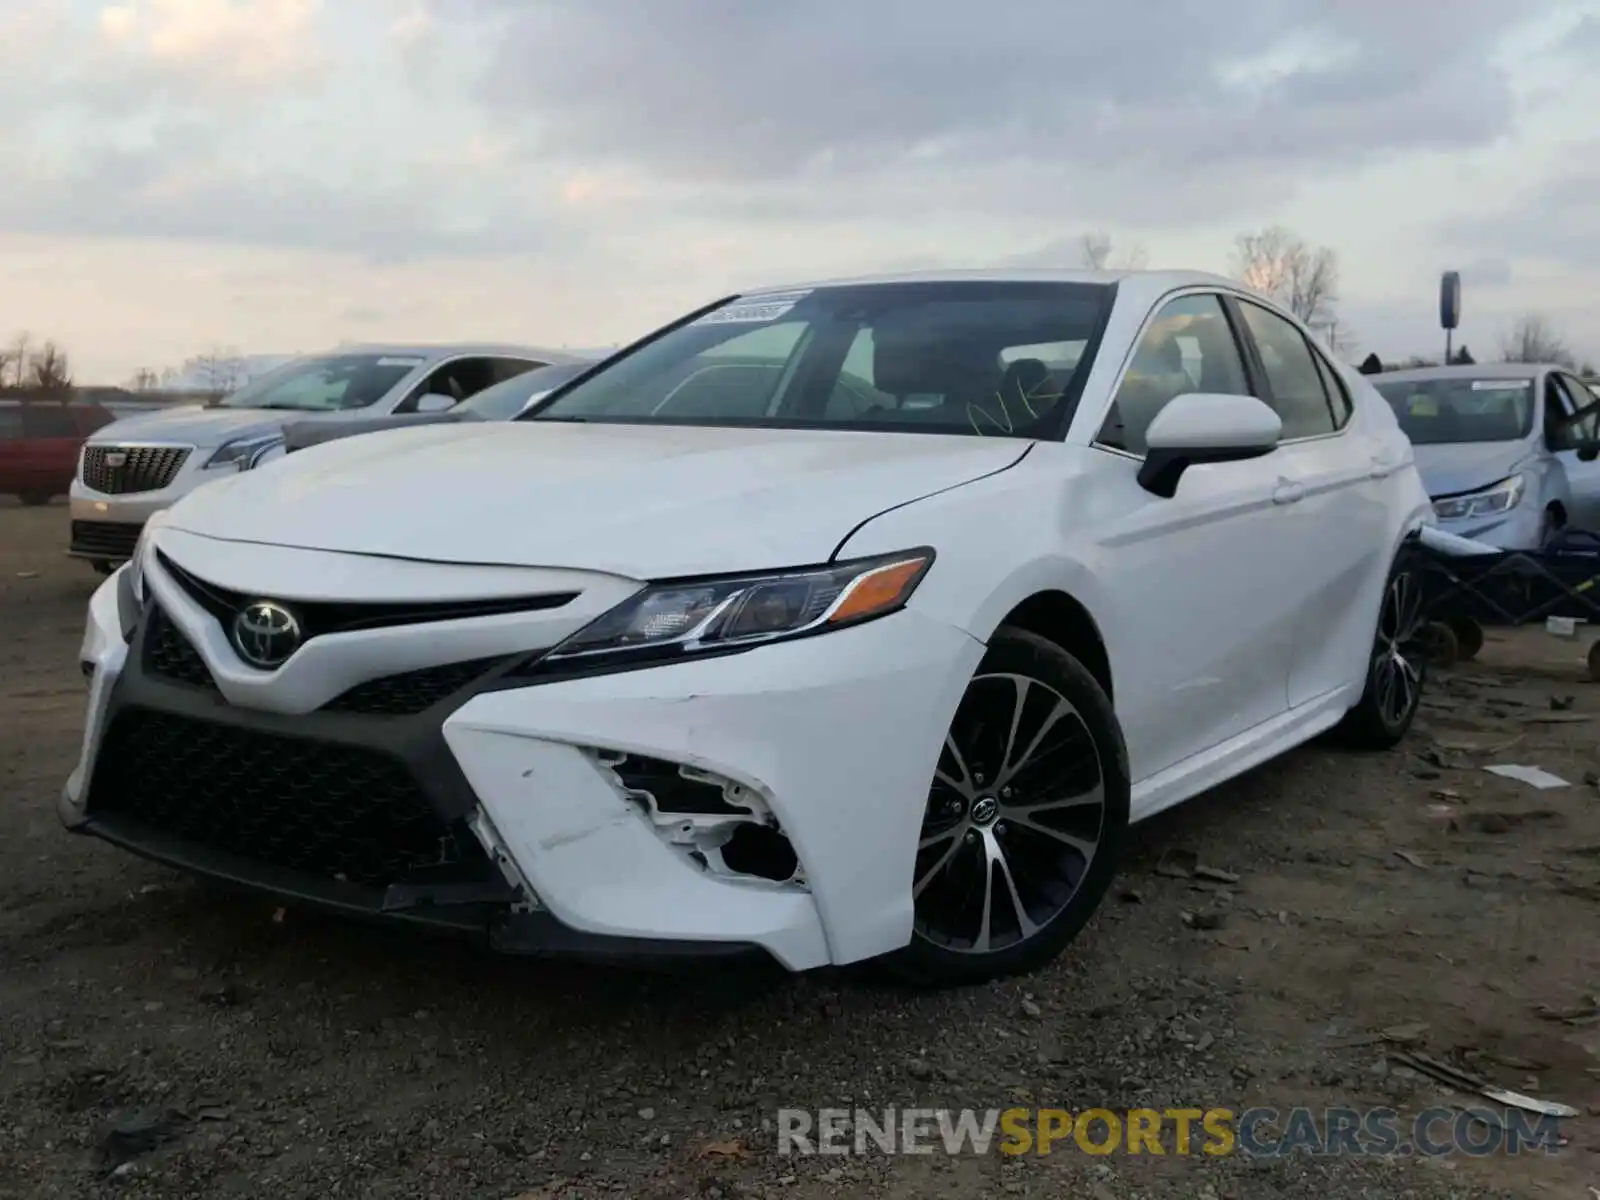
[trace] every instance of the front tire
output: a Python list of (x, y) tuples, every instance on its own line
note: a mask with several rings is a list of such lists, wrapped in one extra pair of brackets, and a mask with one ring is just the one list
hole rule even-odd
[(27, 507), (38, 507), (47, 506), (53, 497), (47, 492), (28, 491), (17, 494), (21, 505)]
[(1057, 956), (1095, 912), (1114, 878), (1129, 820), (1130, 779), (1125, 745), (1111, 703), (1091, 673), (1061, 647), (1029, 631), (1003, 626), (993, 638), (958, 707), (940, 756), (924, 814), (914, 876), (915, 921), (911, 943), (888, 961), (900, 978), (925, 986), (969, 984), (1035, 970)]
[[(1429, 630), (1423, 619), (1422, 577), (1410, 553), (1403, 551), (1392, 568), (1385, 589), (1362, 697), (1339, 726), (1346, 742), (1356, 749), (1385, 750), (1393, 748), (1406, 736), (1418, 710), (1427, 675)], [(1453, 641), (1455, 631), (1444, 625)]]

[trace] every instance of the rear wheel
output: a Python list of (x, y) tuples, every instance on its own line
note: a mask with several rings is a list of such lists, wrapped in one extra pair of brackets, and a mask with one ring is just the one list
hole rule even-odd
[[(1427, 670), (1429, 629), (1423, 620), (1421, 578), (1405, 553), (1401, 553), (1386, 584), (1363, 696), (1345, 718), (1340, 730), (1352, 745), (1367, 749), (1389, 749), (1399, 743), (1410, 728), (1420, 703)], [(1447, 625), (1439, 625), (1453, 641), (1455, 632)]]
[(920, 834), (913, 884), (915, 916), (912, 942), (890, 960), (897, 973), (913, 982), (932, 985), (971, 983), (1032, 970), (1054, 958), (1077, 934), (1100, 903), (1114, 876), (1129, 817), (1129, 771), (1122, 736), (1109, 700), (1090, 672), (1060, 647), (1028, 631), (1003, 627), (994, 637), (956, 712), (931, 786)]

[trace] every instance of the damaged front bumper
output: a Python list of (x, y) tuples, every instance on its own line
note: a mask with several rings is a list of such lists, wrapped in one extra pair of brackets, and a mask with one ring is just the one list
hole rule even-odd
[[(419, 716), (379, 717), (348, 713), (281, 714), (228, 703), (217, 692), (152, 671), (149, 621), (124, 642), (113, 576), (95, 594), (81, 653), (91, 689), (82, 753), (61, 800), (66, 825), (177, 868), (347, 915), (471, 933), (501, 951), (605, 959), (765, 952), (791, 970), (855, 961), (896, 949), (911, 938), (913, 863), (928, 783), (948, 721), (983, 648), (971, 636), (912, 610), (822, 637), (704, 661), (517, 686), (493, 675)], [(409, 813), (401, 831), (413, 851), (429, 818), (447, 849), (430, 868), (395, 879), (388, 866), (334, 840), (395, 833), (398, 811)], [(227, 826), (194, 817), (225, 798)]]

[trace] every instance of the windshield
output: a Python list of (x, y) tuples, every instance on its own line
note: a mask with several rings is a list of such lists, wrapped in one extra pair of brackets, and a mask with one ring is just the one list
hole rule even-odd
[(457, 405), (452, 411), (491, 421), (510, 421), (533, 398), (551, 390), (587, 369), (593, 364), (586, 362), (573, 364), (560, 364), (533, 369), (485, 389)]
[(962, 281), (844, 286), (747, 295), (666, 333), (527, 414), (521, 419), (883, 430), (1032, 438), (1062, 427), (1091, 364), (1090, 346), (1115, 289), (1101, 284)]
[(384, 397), (394, 386), (427, 360), (420, 355), (347, 354), (297, 359), (264, 375), (218, 401), (218, 407), (307, 411), (327, 411), (366, 408)]
[(1447, 444), (1512, 441), (1524, 438), (1532, 431), (1534, 411), (1532, 380), (1524, 379), (1479, 379), (1455, 377), (1373, 383), (1394, 411), (1403, 430), (1414, 444)]

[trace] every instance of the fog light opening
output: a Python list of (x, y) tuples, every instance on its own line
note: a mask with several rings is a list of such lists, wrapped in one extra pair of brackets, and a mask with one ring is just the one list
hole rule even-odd
[(788, 882), (794, 878), (798, 869), (798, 858), (788, 838), (773, 826), (745, 824), (735, 829), (721, 849), (722, 862), (732, 872), (778, 882)]

